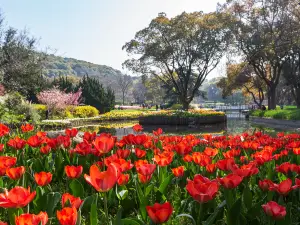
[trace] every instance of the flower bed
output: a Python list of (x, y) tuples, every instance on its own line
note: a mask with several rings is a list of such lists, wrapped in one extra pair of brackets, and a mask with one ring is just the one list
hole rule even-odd
[(252, 135), (244, 134), (236, 136), (213, 137), (206, 134), (202, 140), (190, 134), (184, 137), (174, 136), (164, 136), (161, 129), (154, 130), (152, 135), (141, 134), (142, 126), (134, 125), (135, 134), (128, 135), (119, 140), (109, 134), (104, 133), (97, 137), (95, 133), (85, 133), (83, 142), (76, 144), (73, 140), (78, 131), (74, 129), (67, 129), (64, 136), (49, 138), (46, 133), (36, 131), (32, 125), (22, 125), (19, 133), (10, 132), (6, 126), (0, 125), (1, 144), (0, 149), (0, 185), (2, 192), (0, 196), (0, 224), (60, 224), (64, 225), (87, 224), (143, 224), (162, 224), (207, 224), (297, 224), (300, 219), (299, 209), (300, 167), (300, 135), (279, 133), (276, 138), (258, 132)]
[(160, 111), (156, 113), (148, 114), (144, 115), (139, 118), (139, 123), (143, 125), (191, 125), (189, 124), (198, 125), (205, 124), (224, 123), (226, 120), (226, 115), (222, 112), (218, 112), (211, 110), (197, 110), (181, 111), (170, 110), (166, 111)]

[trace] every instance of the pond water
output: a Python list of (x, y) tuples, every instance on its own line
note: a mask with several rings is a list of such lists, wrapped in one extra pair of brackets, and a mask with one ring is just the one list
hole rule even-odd
[[(246, 119), (244, 114), (236, 113), (227, 114), (227, 123), (210, 125), (204, 125), (199, 127), (177, 126), (159, 126), (164, 130), (164, 134), (171, 135), (184, 135), (188, 134), (201, 135), (210, 133), (214, 135), (233, 135), (240, 134), (244, 132), (252, 133), (256, 131), (261, 131), (273, 135), (279, 132), (285, 131), (286, 132), (299, 132), (294, 128), (288, 129), (284, 128), (284, 129), (268, 127), (258, 124), (254, 124), (250, 121)], [(117, 122), (105, 123), (97, 125), (93, 125), (77, 128), (81, 131), (86, 131), (100, 133), (104, 132), (108, 132), (120, 138), (126, 135), (135, 133), (131, 127), (139, 122), (137, 121), (125, 121), (123, 122)], [(144, 130), (143, 129), (144, 133), (151, 133), (159, 127), (157, 126), (143, 126)]]

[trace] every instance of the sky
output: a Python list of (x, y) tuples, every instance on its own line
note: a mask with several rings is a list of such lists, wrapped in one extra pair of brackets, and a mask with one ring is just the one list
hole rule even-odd
[[(48, 52), (55, 52), (56, 55), (74, 58), (91, 62), (96, 64), (107, 65), (125, 72), (129, 72), (122, 69), (122, 64), (128, 57), (126, 52), (122, 50), (122, 46), (133, 38), (136, 32), (144, 28), (161, 12), (165, 12), (169, 18), (175, 16), (185, 11), (190, 12), (198, 11), (209, 12), (214, 11), (218, 2), (223, 2), (226, 0), (50, 0), (0, 0), (0, 6), (1, 10), (4, 14), (6, 24), (19, 29), (27, 29), (31, 34), (39, 39), (39, 44), (41, 49), (49, 48)], [(222, 64), (211, 75), (211, 77), (217, 76), (221, 72)]]

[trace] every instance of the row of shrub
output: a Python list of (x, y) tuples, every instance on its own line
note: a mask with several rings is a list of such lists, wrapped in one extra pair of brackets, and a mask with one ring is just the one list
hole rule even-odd
[(164, 110), (151, 114), (147, 114), (144, 116), (152, 116), (150, 117), (157, 116), (163, 116), (178, 117), (187, 118), (192, 117), (196, 117), (215, 116), (224, 116), (224, 112), (218, 112), (213, 110), (195, 109), (191, 109), (187, 111), (169, 110)]
[[(67, 107), (61, 111), (55, 111), (54, 115), (52, 115), (53, 119), (75, 118), (84, 118), (95, 117), (99, 115), (99, 112), (95, 107), (91, 106), (69, 106)], [(47, 109), (47, 105), (35, 104), (34, 107), (38, 112), (40, 116), (42, 119), (46, 119)]]
[(250, 112), (251, 117), (252, 116), (259, 117), (271, 118), (274, 119), (293, 120), (300, 120), (300, 109), (294, 108), (287, 108), (285, 109), (267, 110), (255, 110)]

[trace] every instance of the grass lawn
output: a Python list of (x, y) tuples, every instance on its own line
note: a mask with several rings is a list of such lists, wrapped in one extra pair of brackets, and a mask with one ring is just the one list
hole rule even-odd
[(295, 120), (300, 120), (300, 110), (299, 108), (298, 110), (296, 106), (285, 106), (284, 109), (280, 109), (278, 106), (276, 110), (264, 110), (266, 111), (259, 110), (255, 110), (250, 113), (251, 116), (263, 117), (276, 119)]

